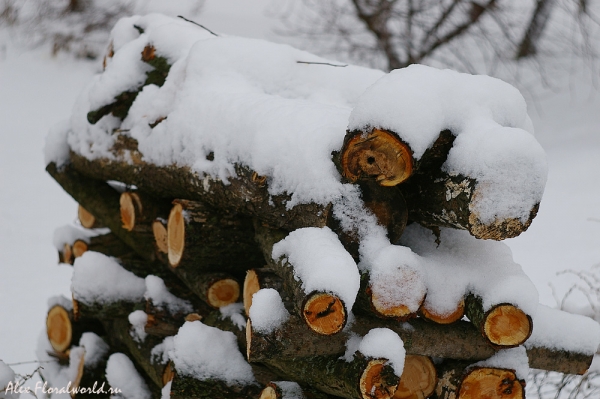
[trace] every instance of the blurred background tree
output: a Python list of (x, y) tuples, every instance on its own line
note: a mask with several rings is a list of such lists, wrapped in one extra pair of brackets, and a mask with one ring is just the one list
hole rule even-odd
[(205, 0), (180, 0), (176, 1), (154, 0), (0, 0), (0, 26), (6, 25), (17, 40), (23, 40), (26, 44), (34, 46), (50, 43), (54, 55), (64, 51), (71, 53), (78, 57), (94, 59), (102, 55), (107, 44), (110, 31), (115, 24), (120, 18), (137, 14), (145, 14), (151, 12), (159, 12), (169, 15), (183, 14), (192, 17), (198, 16)]
[(587, 67), (596, 72), (600, 49), (599, 2), (592, 0), (335, 0), (331, 1), (309, 0), (287, 0), (273, 14), (285, 21), (278, 33), (294, 38), (299, 46), (349, 62), (386, 70), (390, 70), (418, 63), (472, 73), (483, 73), (523, 84), (533, 77), (532, 73), (542, 78), (548, 86), (555, 76), (551, 71), (563, 71), (572, 67), (575, 59), (584, 60)]

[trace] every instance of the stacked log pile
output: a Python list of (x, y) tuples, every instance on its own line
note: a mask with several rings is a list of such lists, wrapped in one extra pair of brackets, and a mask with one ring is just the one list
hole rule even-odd
[[(529, 288), (529, 281), (512, 261), (490, 275), (465, 278), (456, 295), (445, 292), (430, 277), (439, 265), (438, 251), (448, 262), (483, 262), (470, 254), (472, 244), (479, 248), (482, 239), (500, 240), (518, 235), (528, 228), (540, 204), (536, 199), (514, 214), (495, 212), (496, 218), (486, 216), (494, 203), (493, 179), (479, 171), (455, 173), (446, 168), (461, 136), (447, 128), (440, 129), (425, 149), (388, 126), (362, 126), (358, 116), (350, 118), (350, 128), (342, 130), (334, 152), (326, 155), (331, 172), (347, 196), (309, 201), (297, 200), (302, 191), (278, 190), (277, 167), (261, 169), (242, 159), (230, 160), (229, 177), (199, 172), (188, 165), (153, 161), (145, 144), (127, 133), (137, 125), (126, 121), (136, 117), (147, 92), (174, 83), (182, 70), (165, 43), (172, 39), (167, 28), (187, 32), (207, 46), (219, 47), (221, 38), (185, 21), (166, 21), (155, 16), (121, 22), (116, 31), (128, 30), (142, 77), (86, 111), (88, 133), (104, 129), (110, 144), (98, 157), (87, 152), (94, 144), (66, 138), (60, 158), (51, 158), (46, 170), (77, 202), (82, 234), (66, 234), (56, 241), (60, 262), (74, 264), (72, 303), (55, 300), (47, 316), (48, 353), (74, 375), (74, 387), (102, 381), (129, 397), (115, 371), (126, 373), (142, 397), (201, 398), (440, 398), (525, 398), (524, 374), (528, 367), (580, 374), (588, 370), (594, 351), (544, 343), (544, 332), (535, 331), (537, 302), (511, 293), (516, 288)], [(109, 75), (128, 47), (116, 33), (105, 63)], [(158, 129), (177, 115), (144, 113), (145, 129)], [(204, 162), (217, 161), (223, 154), (208, 144)], [(363, 90), (381, 75), (363, 71)], [(320, 82), (333, 90), (336, 83)], [(187, 76), (194, 73), (188, 63)], [(484, 268), (472, 274), (490, 272)]]

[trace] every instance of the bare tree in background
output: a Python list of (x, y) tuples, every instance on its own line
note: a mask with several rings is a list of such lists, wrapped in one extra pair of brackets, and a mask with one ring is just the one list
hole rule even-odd
[(598, 30), (600, 18), (596, 15), (599, 6), (587, 0), (334, 0), (330, 1), (312, 0), (288, 0), (277, 15), (285, 21), (280, 33), (308, 40), (311, 49), (317, 48), (322, 54), (344, 59), (351, 62), (387, 70), (404, 67), (414, 63), (422, 63), (440, 67), (447, 67), (473, 73), (501, 74), (511, 70), (514, 74), (519, 63), (537, 63), (538, 68), (546, 69), (548, 56), (569, 63), (568, 58), (574, 55), (595, 60), (600, 50)]
[(181, 0), (174, 2), (143, 0), (0, 0), (0, 26), (7, 26), (19, 39), (23, 39), (30, 45), (51, 44), (53, 54), (64, 51), (74, 54), (78, 57), (95, 58), (101, 55), (106, 47), (110, 31), (118, 20), (123, 17), (155, 11), (170, 13), (174, 15), (183, 13), (190, 17), (196, 16), (201, 10), (204, 0)]

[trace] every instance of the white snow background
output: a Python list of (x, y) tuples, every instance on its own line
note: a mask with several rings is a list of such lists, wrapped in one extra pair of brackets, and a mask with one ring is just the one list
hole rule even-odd
[[(58, 265), (57, 252), (52, 244), (53, 230), (76, 219), (76, 204), (44, 171), (43, 146), (48, 130), (58, 122), (69, 117), (76, 98), (83, 87), (100, 68), (100, 61), (75, 60), (65, 55), (52, 58), (47, 48), (33, 50), (16, 47), (7, 36), (0, 32), (0, 227), (0, 359), (9, 364), (35, 360), (35, 348), (38, 335), (44, 330), (48, 298), (60, 294), (70, 297), (70, 283), (72, 268)], [(573, 77), (570, 87), (529, 104), (529, 111), (534, 123), (537, 139), (548, 154), (549, 175), (539, 213), (527, 232), (517, 238), (506, 241), (513, 251), (514, 260), (521, 265), (538, 289), (542, 304), (554, 306), (574, 281), (566, 276), (557, 277), (556, 273), (566, 269), (585, 270), (600, 263), (600, 105), (600, 92), (595, 91), (588, 81)], [(237, 0), (207, 0), (199, 22), (218, 32), (236, 35), (282, 41), (271, 33), (271, 26), (276, 22), (265, 17), (265, 8), (272, 0), (256, 0), (252, 2)], [(36, 368), (35, 364), (12, 366), (17, 373), (26, 374)], [(579, 297), (581, 307), (585, 305), (584, 298)], [(550, 282), (555, 288), (555, 297), (550, 287)]]

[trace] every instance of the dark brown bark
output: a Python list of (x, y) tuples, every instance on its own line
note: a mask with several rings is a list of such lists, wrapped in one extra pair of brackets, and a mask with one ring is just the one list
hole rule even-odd
[(261, 248), (268, 265), (282, 278), (284, 297), (291, 300), (297, 313), (314, 332), (325, 335), (337, 334), (343, 329), (347, 321), (348, 310), (342, 300), (335, 294), (323, 291), (305, 292), (302, 281), (294, 274), (294, 266), (285, 259), (274, 260), (271, 255), (274, 244), (285, 238), (287, 232), (280, 230), (274, 230), (256, 223), (255, 227), (256, 233), (256, 240)]
[[(298, 392), (295, 388), (291, 393), (289, 386), (285, 383), (290, 383), (283, 381), (270, 381), (267, 385), (261, 392), (260, 399), (298, 399)], [(301, 394), (306, 399), (332, 399), (337, 398), (314, 389), (308, 386), (300, 386)]]
[(167, 232), (168, 259), (172, 269), (177, 275), (183, 276), (187, 279), (200, 279), (202, 274), (206, 272), (225, 272), (242, 278), (248, 269), (262, 266), (264, 262), (262, 254), (256, 247), (252, 220), (238, 215), (219, 212), (198, 202), (183, 200), (175, 200), (169, 216)]
[(79, 257), (88, 251), (99, 252), (111, 257), (120, 257), (130, 255), (132, 252), (131, 248), (128, 246), (113, 233), (106, 234), (90, 237), (87, 242), (82, 240), (77, 240), (73, 245), (73, 250), (75, 257)]
[(301, 204), (287, 210), (286, 204), (292, 196), (288, 195), (270, 196), (266, 184), (260, 179), (252, 179), (254, 172), (239, 166), (235, 168), (237, 176), (229, 178), (229, 184), (192, 172), (188, 167), (161, 167), (141, 161), (136, 142), (121, 140), (122, 148), (115, 150), (117, 156), (120, 151), (131, 153), (134, 163), (102, 159), (91, 161), (80, 155), (71, 153), (71, 168), (91, 178), (102, 180), (117, 180), (137, 187), (159, 198), (183, 198), (196, 201), (202, 201), (215, 208), (231, 213), (238, 213), (249, 216), (255, 216), (274, 227), (292, 230), (304, 227), (324, 227), (330, 216), (330, 207), (313, 204)]
[(351, 399), (391, 399), (399, 381), (399, 377), (395, 375), (391, 366), (386, 359), (375, 359), (364, 356), (357, 351), (352, 361), (348, 362), (336, 355), (332, 356), (318, 356), (307, 358), (284, 359), (278, 358), (272, 358), (266, 361), (267, 364), (289, 378), (311, 386), (329, 394)]
[(128, 231), (135, 231), (139, 233), (146, 233), (153, 232), (152, 223), (158, 218), (167, 219), (171, 206), (170, 201), (166, 200), (161, 201), (139, 191), (126, 191), (121, 193), (120, 202), (120, 211), (122, 227)]
[[(333, 336), (322, 336), (310, 331), (299, 318), (293, 317), (273, 333), (266, 335), (249, 330), (247, 336), (249, 360), (259, 362), (274, 356), (285, 359), (323, 355), (341, 354), (345, 352), (349, 332), (363, 336), (374, 328), (388, 328), (398, 334), (404, 343), (407, 354), (443, 358), (468, 360), (472, 363), (491, 357), (496, 351), (469, 322), (461, 321), (447, 325), (434, 324), (421, 319), (415, 319), (405, 323), (358, 316), (349, 330)], [(587, 369), (591, 363), (593, 356), (526, 345), (530, 367), (556, 371), (571, 374), (578, 374)]]
[(200, 380), (187, 376), (182, 376), (176, 373), (172, 383), (170, 395), (170, 399), (213, 399), (217, 398), (238, 399), (255, 399), (259, 397), (261, 389), (259, 385), (233, 386), (227, 386), (224, 382), (216, 380)]

